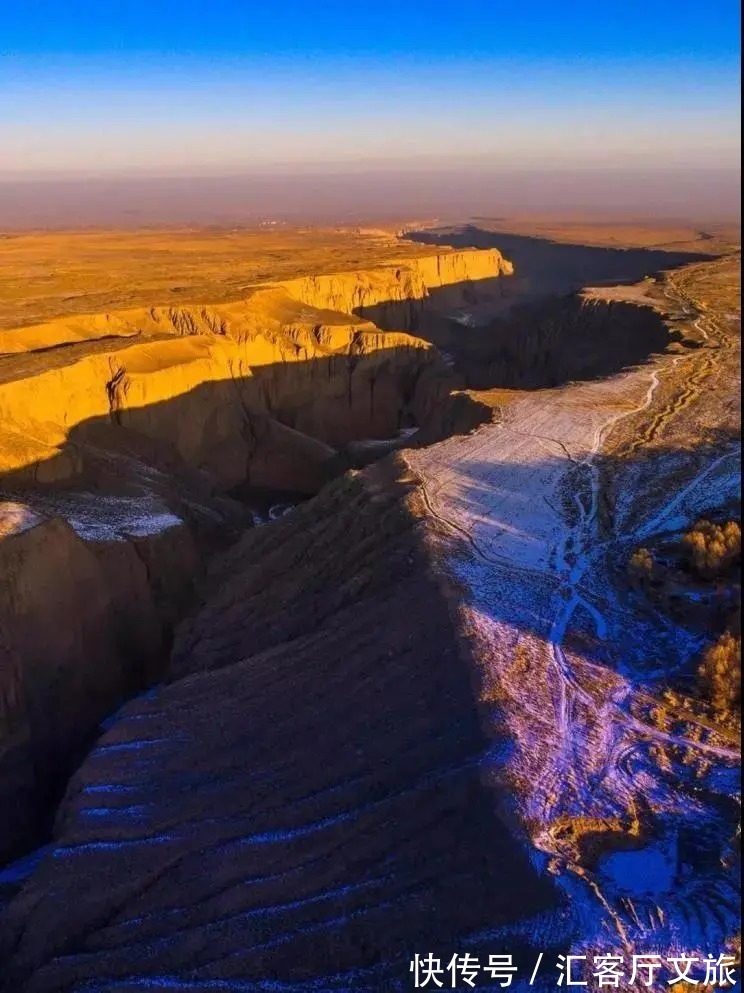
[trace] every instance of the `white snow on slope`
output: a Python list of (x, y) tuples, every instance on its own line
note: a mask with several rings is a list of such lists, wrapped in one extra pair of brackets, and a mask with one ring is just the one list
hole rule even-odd
[(37, 525), (43, 519), (27, 505), (16, 501), (0, 501), (0, 539), (9, 535), (23, 532)]
[[(689, 771), (674, 769), (679, 781), (660, 771), (653, 754), (658, 746), (689, 750), (710, 765), (707, 789), (728, 794), (729, 771), (739, 763), (737, 750), (704, 740), (693, 743), (673, 732), (663, 732), (635, 716), (636, 687), (658, 663), (691, 658), (700, 646), (686, 630), (664, 619), (639, 616), (634, 606), (618, 595), (607, 569), (608, 548), (598, 534), (599, 471), (596, 462), (609, 431), (630, 414), (652, 409), (659, 385), (678, 360), (664, 355), (649, 365), (600, 381), (527, 394), (508, 409), (503, 423), (483, 426), (475, 434), (406, 453), (408, 463), (421, 480), (429, 510), (442, 526), (443, 551), (464, 593), (463, 616), (471, 637), (482, 686), (493, 699), (493, 738), (507, 742), (484, 760), (484, 775), (495, 783), (509, 782), (517, 814), (535, 846), (546, 853), (564, 885), (576, 896), (578, 884), (592, 905), (598, 934), (610, 930), (623, 944), (653, 932), (660, 947), (696, 946), (698, 940), (722, 940), (735, 912), (730, 895), (718, 903), (715, 920), (704, 936), (692, 919), (704, 911), (699, 893), (687, 900), (681, 888), (676, 912), (659, 913), (663, 895), (639, 912), (627, 910), (611, 872), (595, 878), (581, 870), (578, 883), (572, 854), (562, 841), (563, 824), (587, 820), (628, 822), (639, 805), (650, 805), (659, 817), (679, 817), (693, 836), (705, 822), (715, 846), (722, 843), (701, 799), (683, 785)], [(733, 453), (727, 453), (699, 471), (680, 493), (645, 494), (640, 527), (615, 539), (630, 543), (697, 511), (701, 501), (731, 495)], [(709, 878), (711, 891), (731, 887), (727, 878)], [(672, 853), (679, 828), (665, 832)], [(593, 648), (576, 648), (576, 632)], [(624, 862), (629, 867), (646, 865), (641, 857)]]
[(91, 541), (124, 541), (128, 538), (150, 537), (183, 524), (182, 520), (174, 514), (151, 493), (135, 497), (109, 496), (87, 492), (61, 492), (32, 495), (33, 506), (10, 501), (0, 502), (0, 537), (24, 531), (54, 517), (63, 517), (80, 538)]

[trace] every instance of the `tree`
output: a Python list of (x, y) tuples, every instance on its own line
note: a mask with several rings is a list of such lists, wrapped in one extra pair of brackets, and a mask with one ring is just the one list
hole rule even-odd
[(740, 560), (741, 548), (741, 531), (740, 522), (730, 521), (722, 526), (706, 520), (699, 520), (692, 531), (683, 536), (682, 542), (694, 569), (703, 578), (714, 578), (725, 572)]
[(741, 640), (727, 630), (718, 640), (705, 651), (702, 662), (698, 671), (713, 706), (723, 717), (741, 711), (740, 693), (741, 689)]
[(652, 577), (654, 569), (654, 561), (653, 554), (645, 547), (636, 550), (632, 555), (629, 561), (628, 567), (631, 577), (640, 581), (647, 581)]

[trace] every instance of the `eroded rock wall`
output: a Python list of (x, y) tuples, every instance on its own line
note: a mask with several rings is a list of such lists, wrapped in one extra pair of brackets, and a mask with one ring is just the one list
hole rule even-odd
[[(179, 311), (181, 320), (187, 321), (192, 333), (182, 337), (153, 338), (76, 356), (61, 356), (51, 368), (41, 364), (31, 375), (17, 375), (0, 384), (0, 417), (2, 421), (2, 468), (43, 482), (73, 479), (81, 470), (81, 448), (92, 424), (106, 422), (169, 444), (190, 467), (208, 472), (223, 489), (250, 480), (257, 484), (314, 492), (327, 477), (323, 468), (338, 448), (356, 437), (393, 437), (404, 421), (431, 416), (437, 404), (446, 402), (450, 386), (446, 368), (426, 342), (404, 334), (382, 333), (368, 323), (322, 324), (323, 312), (313, 313), (317, 323), (279, 324), (276, 293), (268, 300), (258, 299), (242, 321), (216, 311)], [(256, 331), (249, 320), (258, 322), (263, 309), (265, 329)], [(272, 452), (279, 460), (276, 475), (272, 471)], [(287, 464), (295, 465), (295, 479), (289, 477)]]
[(571, 381), (590, 380), (614, 374), (625, 368), (646, 362), (651, 354), (662, 352), (681, 338), (657, 309), (632, 303), (603, 300), (574, 294), (514, 308), (509, 315), (477, 328), (452, 326), (446, 346), (468, 386), (473, 389), (508, 388), (534, 389), (555, 387)]
[(494, 788), (481, 769), (484, 747), (468, 663), (444, 584), (426, 546), (421, 497), (404, 465), (387, 461), (353, 476), (346, 476), (270, 528), (255, 530), (217, 561), (205, 587), (206, 604), (180, 636), (170, 683), (146, 699), (132, 702), (74, 777), (59, 812), (52, 849), (0, 921), (0, 955), (8, 963), (0, 987), (10, 993), (68, 993), (94, 982), (112, 991), (154, 986), (173, 992), (186, 985), (278, 985), (287, 989), (390, 991), (410, 984), (411, 950), (431, 947), (449, 956), (465, 934), (472, 954), (487, 956), (494, 929), (524, 919), (529, 925), (509, 931), (509, 949), (522, 969), (567, 938), (572, 921), (555, 886), (538, 875), (525, 850), (495, 814)]
[(512, 265), (495, 249), (481, 251), (465, 250), (415, 259), (367, 271), (305, 277), (283, 283), (290, 294), (310, 306), (368, 315), (381, 327), (397, 327), (404, 330), (415, 329), (420, 313), (427, 307), (458, 306), (473, 296), (496, 292), (499, 277), (512, 275)]
[(167, 650), (169, 613), (185, 601), (200, 558), (189, 530), (181, 525), (145, 538), (86, 541), (61, 517), (36, 517), (30, 526), (4, 536), (0, 543), (0, 628), (2, 635), (0, 674), (0, 857), (22, 849), (35, 839), (51, 805), (58, 797), (75, 760), (81, 757), (95, 727), (114, 707), (162, 675)]
[(384, 332), (352, 311), (380, 304), (420, 306), (430, 292), (495, 276), (506, 265), (493, 253), (465, 253), (408, 264), (257, 288), (243, 300), (228, 304), (144, 308), (72, 319), (2, 333), (0, 345), (0, 494), (9, 524), (1, 538), (0, 624), (4, 662), (0, 676), (0, 759), (6, 791), (0, 825), (0, 856), (32, 842), (66, 775), (105, 715), (156, 677), (166, 656), (170, 632), (188, 604), (191, 587), (209, 556), (247, 524), (234, 506), (220, 504), (220, 494), (247, 487), (314, 494), (351, 462), (346, 446), (358, 439), (395, 439), (402, 428), (421, 427), (420, 438), (428, 442), (452, 430), (468, 430), (487, 414), (462, 394), (453, 397), (450, 371), (429, 343), (401, 332)]

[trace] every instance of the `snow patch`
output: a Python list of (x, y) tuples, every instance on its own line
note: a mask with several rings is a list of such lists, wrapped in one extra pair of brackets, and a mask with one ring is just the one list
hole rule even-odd
[(0, 506), (0, 538), (26, 531), (41, 523), (45, 518), (26, 504), (13, 501), (1, 501)]
[(152, 494), (147, 493), (134, 497), (102, 495), (88, 492), (66, 493), (58, 492), (34, 496), (34, 506), (9, 502), (0, 503), (0, 535), (26, 530), (51, 517), (61, 517), (70, 525), (78, 536), (89, 541), (123, 541), (129, 538), (150, 537), (182, 525), (183, 521)]

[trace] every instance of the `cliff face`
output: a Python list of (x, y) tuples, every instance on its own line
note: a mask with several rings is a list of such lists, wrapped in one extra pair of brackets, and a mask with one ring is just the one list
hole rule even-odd
[(510, 388), (550, 388), (569, 382), (593, 380), (648, 361), (650, 355), (682, 341), (681, 333), (669, 327), (662, 315), (650, 307), (623, 301), (609, 301), (586, 295), (576, 294), (513, 307), (509, 314), (476, 328), (459, 326), (451, 329), (446, 349), (471, 389)]
[(0, 678), (0, 757), (10, 793), (2, 810), (16, 810), (12, 818), (0, 816), (0, 852), (13, 850), (42, 811), (104, 715), (158, 674), (173, 623), (182, 615), (194, 580), (208, 556), (246, 525), (245, 511), (220, 495), (247, 487), (313, 494), (358, 457), (352, 443), (361, 439), (395, 439), (402, 429), (418, 426), (423, 441), (472, 427), (485, 415), (463, 394), (453, 396), (449, 368), (427, 342), (402, 332), (385, 332), (353, 312), (370, 305), (421, 306), (439, 289), (467, 284), (505, 270), (495, 253), (463, 252), (429, 260), (256, 288), (243, 300), (229, 304), (146, 308), (87, 316), (1, 333), (0, 375), (0, 500), (5, 490), (0, 619), (6, 663)]
[(156, 985), (173, 993), (184, 985), (305, 989), (380, 991), (410, 986), (410, 949), (444, 949), (466, 933), (472, 953), (486, 957), (493, 930), (515, 921), (508, 948), (522, 969), (565, 939), (572, 920), (551, 882), (540, 879), (524, 848), (495, 815), (493, 788), (482, 771), (483, 740), (472, 695), (470, 672), (443, 584), (427, 549), (421, 495), (404, 465), (387, 462), (339, 480), (270, 528), (254, 530), (216, 562), (205, 587), (206, 604), (179, 636), (170, 682), (129, 705), (73, 778), (58, 815), (52, 851), (0, 921), (0, 956), (6, 963), (1, 989), (64, 993), (97, 981), (121, 991)]
[(481, 251), (462, 251), (394, 263), (387, 267), (355, 273), (311, 276), (283, 283), (290, 294), (310, 306), (325, 307), (350, 313), (375, 314), (375, 322), (384, 327), (395, 326), (405, 329), (413, 329), (417, 316), (428, 307), (457, 306), (467, 300), (469, 296), (500, 292), (499, 278), (513, 273), (512, 265), (495, 249)]
[[(323, 466), (339, 447), (358, 437), (391, 438), (402, 427), (440, 417), (450, 388), (447, 370), (425, 341), (397, 332), (382, 332), (373, 323), (350, 315), (368, 310), (385, 326), (412, 327), (421, 308), (432, 306), (436, 292), (472, 293), (474, 285), (495, 283), (510, 267), (496, 251), (452, 253), (366, 271), (305, 278), (258, 289), (242, 301), (216, 306), (156, 307), (85, 317), (2, 333), (0, 341), (7, 355), (0, 367), (1, 471), (23, 470), (42, 482), (72, 479), (80, 472), (80, 450), (68, 442), (95, 419), (105, 419), (170, 444), (190, 466), (213, 473), (223, 487), (246, 481), (313, 492), (327, 475)], [(270, 451), (298, 466), (294, 480), (284, 464), (272, 472)]]
[[(82, 355), (57, 366), (0, 384), (0, 413), (3, 425), (2, 461), (5, 472), (31, 468), (37, 480), (73, 478), (79, 469), (80, 452), (69, 444), (83, 441), (91, 423), (104, 421), (171, 445), (188, 466), (211, 473), (223, 488), (249, 479), (255, 454), (261, 486), (282, 485), (285, 471), (273, 479), (266, 445), (296, 462), (298, 475), (292, 488), (313, 492), (318, 486), (318, 466), (333, 456), (333, 448), (361, 435), (388, 437), (395, 434), (404, 411), (416, 408), (415, 382), (419, 376), (445, 380), (443, 369), (425, 342), (401, 334), (383, 336), (369, 325), (323, 325), (321, 313), (304, 314), (304, 323), (270, 328), (276, 296), (260, 294), (240, 316), (246, 319), (233, 333), (226, 314), (205, 309), (178, 311), (178, 320), (189, 323), (188, 337), (157, 338)], [(156, 311), (146, 317), (155, 323), (164, 318)], [(250, 326), (262, 319), (267, 327), (260, 331)], [(225, 328), (217, 334), (210, 330), (213, 325)]]
[[(56, 798), (69, 772), (69, 764), (89, 744), (91, 731), (116, 705), (160, 675), (166, 642), (166, 613), (184, 599), (198, 564), (198, 554), (188, 529), (179, 525), (147, 537), (85, 541), (67, 521), (24, 508), (26, 523), (0, 540), (0, 629), (2, 633), (0, 681), (0, 852), (13, 851), (32, 839), (48, 804)], [(0, 522), (7, 516), (8, 504), (0, 504)], [(165, 592), (161, 610), (158, 595)]]
[[(17, 355), (63, 345), (142, 336), (185, 335), (202, 331), (222, 333), (224, 322), (255, 329), (264, 327), (266, 319), (281, 324), (291, 323), (297, 316), (297, 303), (328, 312), (325, 316), (333, 324), (368, 307), (409, 302), (416, 307), (435, 303), (446, 290), (451, 301), (462, 300), (462, 295), (498, 292), (501, 277), (513, 275), (513, 266), (496, 249), (451, 251), (440, 249), (432, 255), (395, 261), (369, 268), (354, 269), (248, 286), (246, 296), (235, 301), (216, 304), (188, 303), (176, 306), (162, 305), (61, 318), (36, 325), (8, 329), (0, 332), (0, 355)], [(257, 292), (266, 300), (272, 291), (274, 295), (273, 315), (255, 307)]]

